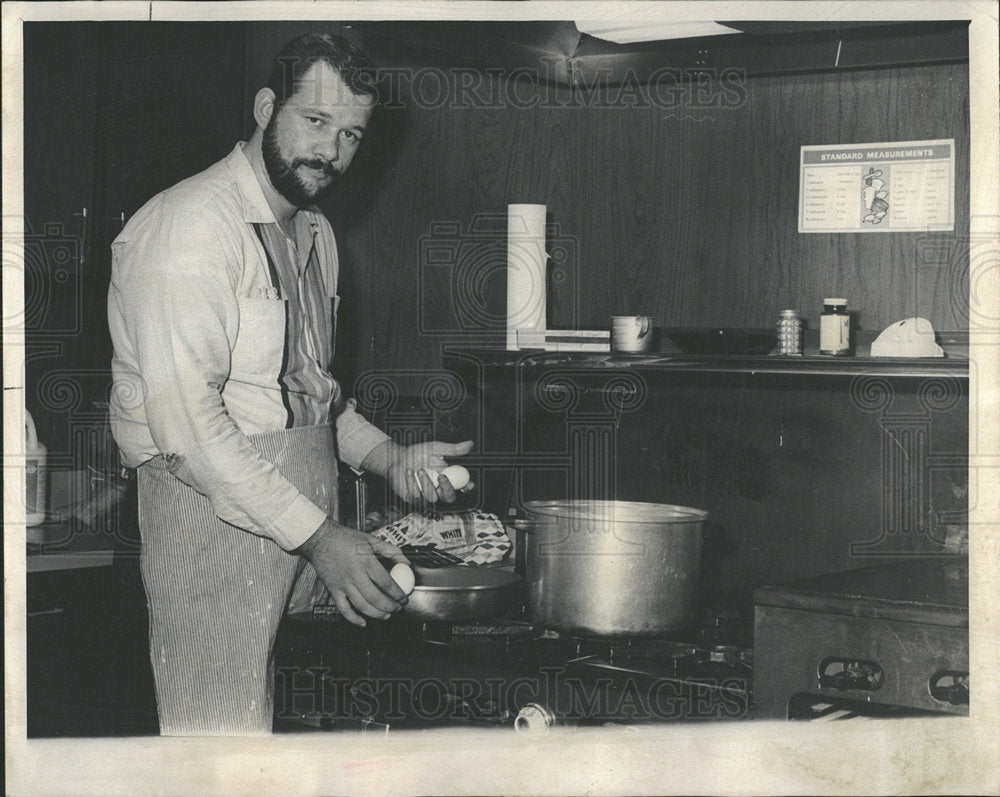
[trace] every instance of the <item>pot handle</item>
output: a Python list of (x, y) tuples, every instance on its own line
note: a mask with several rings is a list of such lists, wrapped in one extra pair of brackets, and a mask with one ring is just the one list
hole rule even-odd
[(513, 543), (513, 555), (515, 572), (522, 578), (526, 578), (527, 565), (526, 534), (533, 532), (538, 520), (534, 518), (517, 518), (509, 520), (505, 525), (506, 530)]

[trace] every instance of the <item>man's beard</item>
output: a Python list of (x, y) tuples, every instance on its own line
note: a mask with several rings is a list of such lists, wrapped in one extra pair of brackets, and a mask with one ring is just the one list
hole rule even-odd
[[(299, 208), (309, 207), (328, 195), (337, 182), (341, 174), (335, 167), (319, 159), (311, 160), (299, 158), (288, 162), (281, 154), (277, 140), (276, 111), (272, 116), (263, 133), (262, 150), (264, 164), (269, 178), (273, 186), (287, 201)], [(325, 186), (315, 188), (307, 186), (295, 171), (300, 166), (305, 166), (322, 171), (333, 179)]]

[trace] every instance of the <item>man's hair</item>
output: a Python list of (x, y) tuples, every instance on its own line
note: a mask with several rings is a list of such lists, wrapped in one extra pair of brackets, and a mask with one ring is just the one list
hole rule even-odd
[(368, 95), (378, 102), (379, 97), (376, 68), (373, 62), (361, 51), (352, 45), (343, 37), (331, 34), (305, 34), (287, 42), (275, 58), (267, 85), (275, 94), (277, 110), (301, 87), (303, 77), (315, 63), (325, 62), (337, 73), (352, 92), (356, 94)]

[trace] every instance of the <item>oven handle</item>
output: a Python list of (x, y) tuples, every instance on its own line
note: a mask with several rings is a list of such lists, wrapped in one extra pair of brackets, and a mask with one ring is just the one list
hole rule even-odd
[(942, 670), (933, 674), (928, 683), (930, 694), (936, 700), (954, 705), (969, 705), (970, 699), (969, 672)]
[(861, 691), (874, 691), (881, 688), (885, 680), (885, 673), (883, 669), (877, 662), (844, 657), (827, 657), (820, 662), (818, 669), (820, 688), (842, 691), (854, 690)]

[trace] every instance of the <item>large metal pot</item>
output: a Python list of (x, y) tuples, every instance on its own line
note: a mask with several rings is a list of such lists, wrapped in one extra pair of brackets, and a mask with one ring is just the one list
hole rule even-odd
[(547, 627), (576, 634), (608, 636), (665, 634), (689, 628), (697, 618), (697, 595), (702, 546), (702, 526), (707, 517), (706, 511), (678, 506), (636, 502), (555, 500), (528, 502), (527, 508), (535, 522), (527, 526), (526, 574), (528, 607), (532, 621)]

